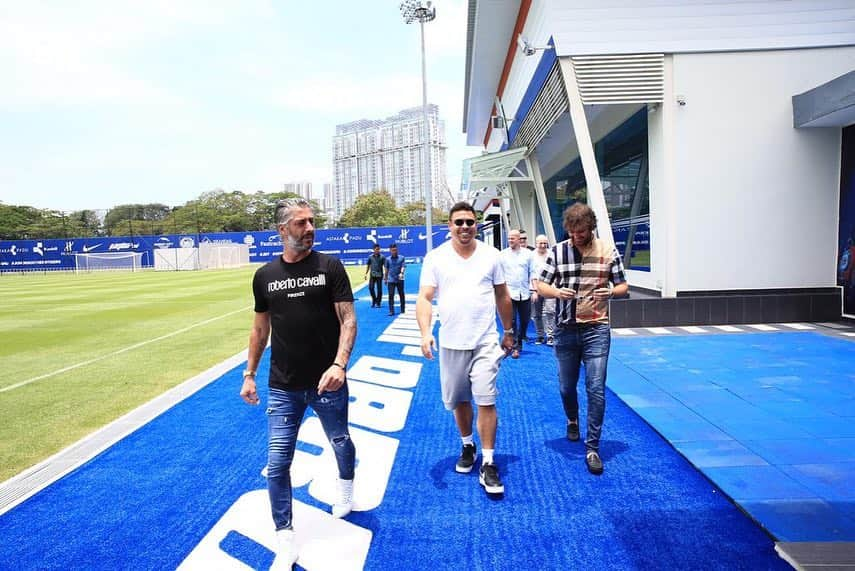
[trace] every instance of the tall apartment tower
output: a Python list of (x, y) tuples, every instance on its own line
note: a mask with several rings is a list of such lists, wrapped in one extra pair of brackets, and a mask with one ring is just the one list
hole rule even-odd
[(322, 202), (320, 205), (326, 216), (328, 223), (332, 224), (336, 221), (334, 207), (335, 201), (332, 183), (323, 183), (323, 195)]
[(288, 192), (296, 194), (307, 200), (312, 199), (312, 183), (309, 181), (299, 181), (295, 182), (284, 183), (283, 192)]
[(422, 180), (423, 111), (421, 106), (400, 111), (397, 115), (381, 120), (363, 119), (336, 126), (336, 133), (333, 139), (333, 201), (327, 206), (333, 210), (336, 220), (362, 195), (381, 189), (388, 191), (395, 200), (397, 206), (424, 200), (424, 190), (429, 185), (432, 190), (433, 205), (443, 207), (448, 203), (445, 122), (439, 118), (438, 106), (430, 104), (428, 108), (428, 119), (430, 158), (430, 171), (427, 182)]

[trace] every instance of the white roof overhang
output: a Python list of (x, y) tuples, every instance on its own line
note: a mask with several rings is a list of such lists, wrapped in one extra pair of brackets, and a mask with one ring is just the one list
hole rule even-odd
[(463, 179), (464, 192), (469, 197), (476, 210), (483, 211), (494, 198), (512, 198), (508, 189), (509, 183), (518, 182), (533, 182), (527, 158), (528, 147), (520, 147), (505, 151), (486, 154), (479, 157), (464, 160)]

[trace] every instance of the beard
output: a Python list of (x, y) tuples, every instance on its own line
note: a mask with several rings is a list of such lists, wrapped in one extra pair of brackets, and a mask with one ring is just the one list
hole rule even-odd
[(288, 235), (286, 239), (286, 247), (297, 252), (304, 252), (310, 250), (312, 246), (314, 241), (313, 236), (310, 245), (305, 245), (303, 241), (304, 238), (308, 238), (308, 236), (304, 236), (301, 238), (297, 238), (293, 236)]

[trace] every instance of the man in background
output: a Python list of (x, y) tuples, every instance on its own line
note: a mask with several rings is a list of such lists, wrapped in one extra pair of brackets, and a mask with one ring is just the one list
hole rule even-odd
[(379, 243), (373, 246), (373, 252), (369, 257), (366, 266), (365, 278), (369, 279), (369, 290), (372, 300), (372, 308), (377, 307), (381, 307), (383, 290), (382, 285), (386, 258), (381, 255)]
[(399, 255), (397, 244), (393, 243), (389, 246), (390, 255), (385, 262), (385, 282), (387, 283), (388, 291), (389, 315), (395, 315), (394, 311), (395, 291), (397, 291), (400, 305), (400, 313), (405, 313), (404, 277), (405, 267), (405, 261), (404, 257)]
[(508, 233), (508, 248), (501, 251), (501, 259), (507, 285), (513, 308), (513, 315), (514, 347), (510, 357), (516, 359), (520, 356), (531, 318), (531, 296), (533, 287), (534, 269), (534, 262), (531, 251), (523, 247), (520, 238), (520, 230), (514, 229)]
[[(540, 295), (535, 291), (532, 295), (533, 318), (537, 336), (534, 344), (541, 344), (545, 342), (548, 346), (553, 346), (553, 333), (555, 317), (555, 300)], [(549, 254), (547, 236), (540, 234), (535, 239), (536, 248), (533, 254), (535, 265), (535, 269), (532, 288), (536, 290), (536, 281), (541, 272)]]

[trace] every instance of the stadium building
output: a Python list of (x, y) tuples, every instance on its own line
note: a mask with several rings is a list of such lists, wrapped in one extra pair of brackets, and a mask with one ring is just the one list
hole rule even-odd
[(612, 320), (616, 326), (641, 326), (816, 321), (831, 321), (845, 314), (855, 313), (855, 243), (855, 49), (855, 4), (831, 0), (662, 2), (658, 1), (469, 0), (464, 128), (469, 144), (483, 146), (485, 154), (464, 164), (464, 189), (478, 208), (495, 211), (503, 224), (562, 240), (561, 213), (572, 201), (587, 201), (598, 214), (600, 236), (612, 236), (628, 270), (631, 299), (612, 302)]

